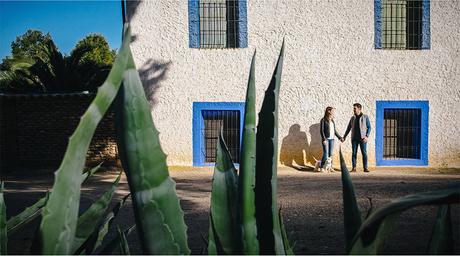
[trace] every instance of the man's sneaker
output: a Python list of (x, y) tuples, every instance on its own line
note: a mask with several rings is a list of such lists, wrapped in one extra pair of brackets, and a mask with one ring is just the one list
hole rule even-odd
[(351, 168), (353, 169), (349, 172), (356, 172), (356, 168)]
[(367, 169), (364, 169), (364, 172), (371, 172)]

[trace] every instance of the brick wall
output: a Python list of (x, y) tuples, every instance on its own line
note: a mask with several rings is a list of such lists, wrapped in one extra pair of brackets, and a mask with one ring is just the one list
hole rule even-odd
[[(45, 169), (53, 171), (59, 166), (66, 149), (69, 138), (77, 126), (81, 116), (94, 98), (95, 94), (61, 94), (39, 95), (0, 95), (0, 166), (2, 173), (18, 169)], [(106, 165), (115, 165), (117, 161), (117, 150), (114, 123), (114, 111), (109, 111), (100, 123), (92, 140), (87, 155), (87, 164), (92, 165), (102, 162)]]

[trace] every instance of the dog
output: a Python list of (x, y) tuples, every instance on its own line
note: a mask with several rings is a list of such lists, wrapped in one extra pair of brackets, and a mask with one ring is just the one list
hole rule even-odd
[(331, 157), (328, 157), (322, 169), (321, 166), (321, 160), (316, 160), (318, 159), (314, 158), (315, 162), (315, 166), (314, 171), (317, 172), (324, 172), (322, 173), (330, 172), (334, 172), (333, 168), (332, 167), (332, 161)]

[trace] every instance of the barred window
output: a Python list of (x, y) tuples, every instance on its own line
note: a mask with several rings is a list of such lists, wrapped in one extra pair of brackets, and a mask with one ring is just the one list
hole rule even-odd
[(202, 113), (204, 122), (203, 135), (205, 148), (204, 157), (206, 163), (214, 163), (216, 160), (216, 151), (220, 133), (222, 129), (225, 142), (234, 163), (239, 163), (240, 143), (240, 111), (236, 110), (203, 110)]
[(421, 151), (420, 149), (421, 145), (421, 109), (384, 109), (384, 151), (383, 155), (384, 159), (420, 159)]
[(199, 0), (200, 40), (200, 48), (235, 48), (239, 47), (237, 37), (238, 31), (238, 12), (239, 8), (238, 7), (239, 1), (235, 0)]
[(423, 33), (423, 0), (382, 0), (382, 48), (387, 49), (422, 49)]

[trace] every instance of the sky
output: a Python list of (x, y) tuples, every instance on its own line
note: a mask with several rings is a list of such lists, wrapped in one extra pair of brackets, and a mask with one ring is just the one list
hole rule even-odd
[(103, 35), (107, 40), (112, 49), (118, 49), (120, 45), (121, 41), (122, 20), (121, 13), (121, 4), (119, 0), (79, 1), (72, 1), (68, 0), (62, 1), (12, 1), (0, 0), (0, 60), (11, 53), (11, 42), (15, 40), (17, 36), (24, 34), (29, 29), (34, 29), (50, 34), (60, 51), (68, 55), (77, 42), (90, 33), (98, 33)]

